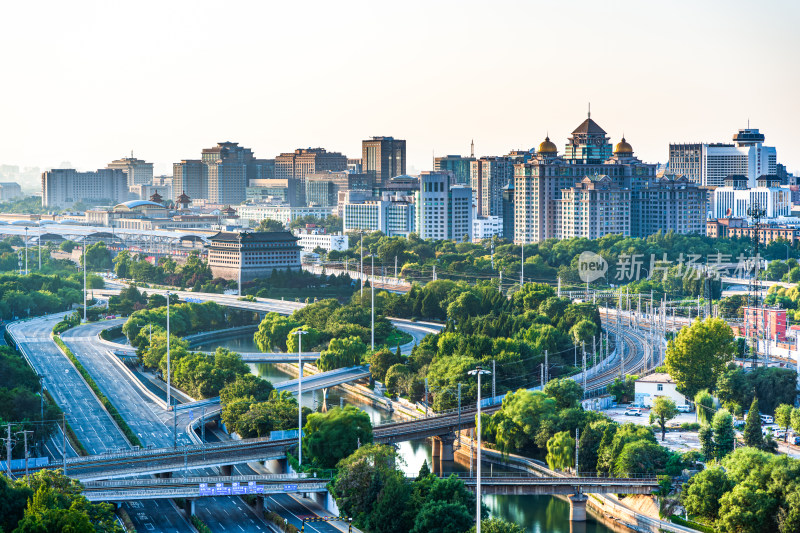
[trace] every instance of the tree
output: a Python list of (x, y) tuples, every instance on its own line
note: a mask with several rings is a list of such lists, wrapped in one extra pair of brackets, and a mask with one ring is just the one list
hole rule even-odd
[(758, 398), (754, 397), (747, 415), (745, 426), (743, 432), (743, 439), (746, 446), (758, 448), (762, 447), (763, 439), (761, 429), (761, 422), (759, 408)]
[(650, 420), (651, 424), (654, 420), (658, 421), (662, 434), (662, 443), (665, 439), (666, 423), (677, 416), (678, 412), (675, 402), (671, 399), (665, 396), (658, 396), (654, 401), (650, 413)]
[[(492, 517), (494, 518), (485, 519), (481, 521), (481, 529), (482, 533), (524, 533), (525, 531), (522, 527), (514, 523)], [(473, 526), (469, 533), (474, 533), (477, 527)]]
[(784, 428), (785, 433), (784, 438), (785, 443), (788, 439), (788, 429), (791, 425), (793, 407), (788, 404), (780, 404), (775, 410), (775, 415), (774, 419), (778, 426)]
[(272, 391), (274, 388), (270, 382), (252, 374), (247, 373), (243, 375), (237, 375), (234, 381), (224, 386), (220, 391), (220, 399), (223, 405), (228, 403), (238, 398), (252, 398), (253, 401), (260, 402), (268, 400)]
[(724, 320), (717, 318), (709, 318), (704, 320), (695, 320), (691, 326), (681, 329), (675, 339), (669, 340), (665, 362), (668, 372), (677, 385), (680, 391), (692, 398), (701, 390), (713, 388), (719, 375), (736, 353), (736, 347), (732, 330)]
[(340, 339), (335, 338), (331, 340), (327, 350), (322, 351), (319, 359), (317, 362), (317, 367), (324, 371), (353, 366), (360, 364), (362, 356), (366, 353), (367, 348), (360, 338), (356, 337), (349, 337)]
[(607, 386), (608, 393), (614, 397), (619, 404), (629, 402), (634, 398), (635, 382), (639, 377), (636, 375), (626, 375), (624, 381), (618, 377), (615, 377), (614, 381)]
[(621, 477), (634, 473), (650, 473), (661, 470), (665, 467), (667, 458), (667, 453), (666, 449), (656, 443), (643, 440), (636, 440), (636, 441), (625, 444), (614, 465), (614, 472), (616, 476)]
[(370, 357), (370, 371), (374, 379), (381, 382), (385, 382), (386, 378), (387, 372), (391, 367), (397, 364), (402, 364), (406, 359), (398, 353), (393, 352), (387, 348), (383, 348), (373, 353)]
[(702, 453), (704, 456), (706, 461), (711, 461), (715, 455), (715, 447), (713, 437), (713, 431), (710, 425), (705, 424), (700, 427), (698, 434), (698, 439), (700, 443)]
[(544, 393), (556, 400), (556, 404), (559, 409), (564, 409), (578, 406), (580, 401), (583, 397), (583, 389), (576, 380), (565, 378), (556, 378), (548, 382), (544, 388)]
[(385, 375), (385, 385), (390, 394), (394, 395), (407, 394), (410, 389), (411, 383), (413, 380), (413, 373), (407, 365), (403, 364), (395, 364), (388, 369)]
[(575, 440), (571, 437), (567, 431), (563, 431), (556, 434), (547, 441), (547, 451), (546, 462), (551, 469), (563, 470), (574, 467)]
[(713, 404), (714, 406), (713, 396), (709, 393), (707, 389), (705, 389), (698, 392), (695, 396), (694, 400), (698, 418), (701, 424), (707, 425), (710, 424), (713, 416)]
[[(326, 340), (324, 334), (316, 329), (307, 325), (303, 325), (292, 329), (287, 335), (286, 344), (286, 351), (289, 353), (297, 353), (301, 343), (302, 345), (303, 351), (309, 351), (321, 344)], [(306, 333), (302, 335), (302, 341), (299, 340), (299, 336), (296, 332), (301, 330), (306, 331)]]
[(415, 519), (413, 528), (410, 533), (460, 533), (467, 530), (473, 522), (474, 518), (467, 506), (461, 503), (454, 503), (442, 501), (433, 501), (425, 504), (420, 510)]
[(796, 408), (792, 410), (791, 419), (791, 426), (795, 434), (800, 434), (800, 409)]
[(719, 519), (716, 524), (722, 531), (736, 533), (759, 533), (767, 531), (775, 531), (776, 501), (767, 491), (748, 482), (735, 485), (729, 492), (723, 494), (720, 500)]
[(575, 345), (580, 346), (586, 343), (591, 343), (592, 339), (597, 333), (597, 327), (592, 321), (584, 319), (585, 320), (581, 320), (570, 328), (569, 333)]
[(713, 465), (691, 477), (683, 490), (681, 498), (683, 504), (689, 514), (698, 516), (712, 522), (717, 519), (720, 507), (720, 501), (723, 495), (733, 487), (733, 483), (726, 474), (724, 469), (718, 465)]
[(286, 344), (288, 333), (293, 329), (302, 324), (290, 317), (285, 317), (273, 312), (266, 314), (253, 338), (262, 352), (271, 352), (277, 349), (285, 352), (287, 348)]
[[(101, 241), (86, 247), (85, 256), (87, 270), (94, 271), (102, 271), (111, 270), (113, 266), (112, 262), (111, 253), (104, 242)], [(84, 258), (84, 254), (82, 254), (80, 260), (80, 264), (83, 265)]]
[(280, 222), (275, 220), (269, 219), (263, 219), (255, 229), (256, 232), (269, 232), (286, 231), (285, 226)]
[(722, 409), (716, 412), (712, 420), (712, 426), (714, 433), (714, 441), (715, 455), (717, 459), (721, 459), (734, 450), (735, 442), (735, 432), (733, 426), (733, 421), (732, 416), (726, 409)]
[(372, 442), (372, 425), (369, 416), (364, 411), (353, 406), (349, 405), (342, 408), (335, 408), (325, 413), (311, 413), (304, 428), (303, 447), (304, 451), (311, 457), (315, 464), (325, 468), (332, 468), (342, 459), (349, 455), (361, 446)]
[(413, 527), (416, 509), (412, 506), (412, 488), (410, 484), (400, 472), (395, 472), (387, 477), (367, 518), (366, 529), (377, 533), (406, 533)]
[(385, 480), (396, 472), (397, 453), (393, 446), (385, 445), (368, 444), (358, 449), (337, 464), (338, 473), (333, 482), (333, 492), (338, 507), (344, 515), (354, 517), (364, 517), (371, 511), (379, 493), (374, 489), (383, 484)]

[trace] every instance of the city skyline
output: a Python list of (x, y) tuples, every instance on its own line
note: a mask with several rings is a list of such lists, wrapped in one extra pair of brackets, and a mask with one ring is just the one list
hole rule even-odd
[[(170, 174), (172, 164), (203, 147), (229, 140), (251, 148), (258, 158), (272, 158), (291, 149), (321, 146), (354, 158), (361, 154), (361, 141), (376, 135), (408, 140), (408, 173), (433, 169), (433, 156), (468, 155), (472, 138), (479, 158), (537, 146), (547, 134), (561, 150), (573, 126), (585, 118), (588, 103), (615, 143), (624, 135), (642, 161), (665, 163), (670, 142), (731, 142), (731, 135), (748, 124), (764, 133), (790, 171), (800, 169), (800, 149), (795, 146), (790, 118), (800, 110), (792, 90), (800, 81), (800, 73), (792, 66), (791, 50), (799, 49), (800, 36), (790, 30), (800, 7), (785, 1), (742, 14), (748, 4), (730, 1), (722, 11), (713, 5), (681, 2), (655, 6), (622, 1), (597, 5), (586, 2), (542, 6), (506, 1), (490, 8), (477, 2), (423, 4), (411, 1), (399, 9), (354, 2), (343, 18), (340, 6), (316, 3), (309, 7), (241, 3), (206, 17), (213, 4), (178, 2), (165, 6), (145, 2), (132, 9), (100, 3), (49, 4), (47, 17), (40, 17), (41, 6), (9, 5), (8, 20), (16, 20), (0, 38), (8, 54), (6, 70), (15, 74), (0, 104), (5, 126), (0, 132), (0, 163), (47, 168), (68, 160), (77, 170), (91, 170), (131, 153), (154, 164), (155, 174)], [(211, 72), (245, 71), (244, 82)], [(280, 23), (302, 18), (303, 29)], [(562, 68), (580, 56), (580, 68)], [(311, 61), (316, 68), (305, 71), (299, 65)]]

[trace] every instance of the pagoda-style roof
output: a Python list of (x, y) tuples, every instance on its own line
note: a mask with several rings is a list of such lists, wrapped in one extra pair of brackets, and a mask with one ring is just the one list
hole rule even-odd
[(594, 134), (605, 135), (606, 133), (595, 121), (588, 117), (584, 122), (579, 125), (571, 134), (587, 134), (591, 135)]

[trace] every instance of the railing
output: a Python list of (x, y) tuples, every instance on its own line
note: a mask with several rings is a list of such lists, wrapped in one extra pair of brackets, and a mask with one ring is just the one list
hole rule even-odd
[[(578, 477), (573, 476), (555, 477), (545, 477), (533, 475), (528, 472), (490, 472), (489, 475), (482, 474), (481, 479), (496, 480), (511, 479), (528, 482), (555, 483), (555, 482), (572, 484), (591, 483), (597, 484), (599, 482), (613, 484), (624, 484), (634, 482), (638, 484), (657, 484), (658, 480), (656, 474), (646, 473), (637, 473), (627, 474), (623, 477), (610, 477), (605, 473), (583, 473)], [(453, 472), (446, 474), (442, 474), (442, 477), (448, 477), (453, 475), (466, 480), (476, 479), (475, 476), (467, 472)]]

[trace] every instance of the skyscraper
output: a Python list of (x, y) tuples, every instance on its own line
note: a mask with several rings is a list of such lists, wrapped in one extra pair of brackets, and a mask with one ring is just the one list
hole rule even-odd
[(127, 182), (129, 187), (136, 185), (148, 185), (152, 183), (153, 179), (153, 164), (140, 159), (134, 158), (132, 154), (131, 157), (122, 158), (111, 162), (106, 167), (110, 169), (120, 169), (127, 175)]
[(362, 168), (363, 172), (372, 174), (375, 180), (375, 186), (380, 187), (385, 186), (391, 178), (406, 173), (406, 141), (387, 137), (372, 137), (371, 139), (362, 141)]
[(423, 172), (420, 176), (420, 185), (416, 200), (417, 231), (421, 239), (434, 239), (439, 240), (448, 239), (460, 241), (471, 241), (473, 233), (473, 223), (474, 213), (472, 207), (472, 190), (468, 187), (458, 185), (452, 186), (453, 177), (451, 172)]
[(477, 201), (478, 216), (503, 216), (502, 189), (514, 178), (514, 158), (502, 156), (500, 157), (483, 157), (471, 162), (471, 187)]
[(685, 176), (691, 181), (704, 186), (718, 187), (723, 185), (725, 178), (730, 175), (743, 175), (748, 177), (748, 187), (755, 187), (757, 179), (763, 175), (776, 175), (778, 170), (776, 152), (776, 148), (763, 145), (765, 138), (759, 129), (749, 128), (740, 129), (733, 137), (734, 144), (718, 143), (691, 143), (687, 144), (673, 143), (669, 144), (669, 173)]
[(212, 148), (202, 149), (201, 160), (184, 160), (173, 165), (173, 195), (175, 199), (185, 192), (192, 199), (199, 198), (222, 204), (237, 204), (246, 200), (246, 189), (249, 179), (268, 179), (274, 177), (274, 160), (255, 159), (251, 150), (240, 146), (234, 142), (223, 142)]
[(475, 157), (466, 157), (458, 155), (448, 155), (441, 157), (434, 158), (434, 172), (449, 171), (453, 173), (455, 180), (455, 184), (470, 185), (471, 175), (471, 163), (475, 161)]
[(306, 205), (305, 191), (307, 175), (329, 171), (338, 172), (348, 170), (348, 160), (346, 156), (337, 152), (328, 152), (323, 148), (309, 148), (307, 149), (298, 149), (293, 152), (281, 154), (275, 158), (275, 177), (295, 180), (295, 189), (298, 196), (296, 200), (297, 205)]
[(78, 202), (87, 205), (114, 204), (126, 201), (128, 196), (127, 176), (121, 169), (101, 169), (91, 172), (79, 172), (74, 169), (54, 169), (42, 173), (42, 207), (70, 207)]

